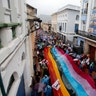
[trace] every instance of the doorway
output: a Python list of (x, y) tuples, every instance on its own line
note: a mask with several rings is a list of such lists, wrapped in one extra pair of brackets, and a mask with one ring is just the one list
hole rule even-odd
[(95, 50), (96, 48), (90, 45), (89, 48), (90, 59), (91, 58), (93, 61), (95, 58)]
[(83, 53), (84, 47), (84, 41), (80, 41), (81, 53)]

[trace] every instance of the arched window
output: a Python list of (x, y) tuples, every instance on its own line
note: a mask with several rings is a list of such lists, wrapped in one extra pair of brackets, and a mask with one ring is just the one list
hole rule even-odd
[(79, 15), (76, 15), (76, 20), (79, 20)]
[(19, 77), (17, 73), (18, 72), (14, 72), (11, 76), (9, 82), (9, 84), (7, 88), (7, 94), (8, 94), (10, 90), (13, 85), (13, 84)]
[(9, 84), (7, 90), (7, 94), (8, 94), (11, 88), (13, 83), (15, 80), (14, 76), (12, 75), (9, 81)]

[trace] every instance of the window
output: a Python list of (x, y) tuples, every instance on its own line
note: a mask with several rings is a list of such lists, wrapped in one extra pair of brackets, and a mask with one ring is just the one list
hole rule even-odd
[(61, 33), (62, 27), (62, 26), (59, 26), (59, 30)]
[(23, 61), (25, 58), (25, 53), (23, 51), (21, 59)]
[(63, 30), (63, 23), (61, 23), (61, 33)]
[(3, 47), (1, 42), (1, 38), (0, 41), (0, 49)]
[(64, 30), (64, 22), (63, 24), (63, 32)]
[(65, 22), (65, 30), (66, 32), (66, 28), (67, 24)]
[(87, 14), (88, 12), (88, 3), (84, 3), (84, 7), (83, 11), (84, 9), (84, 14)]
[(80, 25), (76, 24), (75, 23), (75, 28), (74, 32), (77, 33), (78, 33), (78, 26)]
[(83, 20), (82, 23), (85, 24), (86, 24), (86, 21)]
[(79, 15), (76, 15), (76, 20), (79, 20)]
[(96, 0), (94, 0), (94, 9), (96, 9)]
[(8, 0), (8, 8), (10, 8), (10, 0)]
[(9, 84), (7, 90), (7, 94), (8, 94), (11, 88), (13, 83), (15, 80), (13, 74), (10, 79)]
[(16, 38), (16, 34), (15, 27), (12, 27), (12, 35), (13, 39)]

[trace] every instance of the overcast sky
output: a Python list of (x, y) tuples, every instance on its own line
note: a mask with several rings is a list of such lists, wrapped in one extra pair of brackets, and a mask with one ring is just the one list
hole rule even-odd
[(41, 14), (50, 15), (55, 12), (59, 9), (63, 7), (68, 4), (70, 4), (80, 6), (80, 0), (26, 0), (28, 4), (29, 4), (34, 7), (37, 8), (37, 14), (40, 15)]

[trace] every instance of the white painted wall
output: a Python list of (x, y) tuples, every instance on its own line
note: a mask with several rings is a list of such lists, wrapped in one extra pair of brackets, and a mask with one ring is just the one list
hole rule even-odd
[[(79, 11), (75, 11), (69, 10), (68, 13), (68, 21), (67, 26), (68, 24), (67, 28), (67, 32), (69, 32), (70, 34), (70, 32), (74, 33), (75, 26), (76, 22), (76, 16), (79, 15)], [(79, 24), (79, 22), (76, 23)]]
[[(9, 96), (16, 96), (17, 91), (21, 80), (21, 76), (24, 75), (25, 87), (26, 96), (28, 96), (30, 93), (30, 86), (32, 79), (31, 80), (32, 72), (30, 70), (32, 70), (32, 66), (31, 66), (32, 61), (30, 57), (31, 56), (32, 58), (32, 54), (30, 50), (31, 49), (32, 51), (31, 47), (29, 48), (31, 42), (29, 42), (29, 37), (26, 37), (27, 32), (28, 32), (26, 28), (26, 17), (27, 19), (26, 12), (26, 7), (25, 0), (17, 0), (19, 1), (14, 0), (10, 0), (11, 4), (11, 14), (9, 9), (8, 14), (12, 16), (11, 21), (9, 20), (11, 19), (6, 17), (8, 15), (4, 15), (3, 12), (0, 11), (2, 14), (2, 16), (0, 16), (0, 21), (2, 21), (2, 23), (8, 23), (10, 21), (12, 23), (12, 22), (15, 23), (19, 22), (22, 23), (21, 28), (20, 26), (16, 27), (16, 36), (17, 36), (13, 41), (12, 36), (12, 29), (11, 31), (10, 27), (5, 27), (1, 29), (0, 30), (0, 37), (2, 40), (2, 45), (5, 46), (1, 49), (0, 50), (0, 67), (1, 73), (3, 80), (5, 91), (7, 91), (7, 86), (8, 88), (10, 78), (13, 73), (15, 77), (15, 82), (14, 82), (8, 95)], [(0, 8), (5, 10), (4, 6), (5, 7), (8, 9), (7, 2), (8, 4), (7, 0), (2, 0), (2, 2), (0, 4), (1, 5)], [(25, 54), (25, 58), (22, 62), (22, 57), (23, 51)], [(18, 14), (20, 10), (20, 16), (18, 20)], [(8, 11), (4, 11), (5, 14)], [(18, 5), (19, 4), (21, 5)], [(19, 8), (21, 9), (18, 9)], [(0, 95), (1, 96), (1, 93)]]
[(92, 5), (92, 0), (89, 0), (88, 4), (89, 2), (88, 7), (88, 13), (87, 17), (86, 30), (84, 31), (88, 32), (90, 20), (91, 13), (92, 9), (91, 11)]
[[(82, 14), (82, 9), (84, 9), (84, 4), (87, 3), (83, 1), (85, 0), (81, 0), (81, 3), (80, 16), (79, 26), (80, 24), (79, 29), (80, 30), (88, 32), (90, 22), (91, 18), (92, 11), (94, 4), (94, 0), (88, 0), (88, 11), (86, 15), (87, 19), (86, 20), (85, 29), (85, 31), (83, 27), (84, 25), (82, 22), (82, 18), (81, 20)], [(84, 15), (84, 14), (83, 13), (83, 15)]]
[(30, 91), (30, 87), (32, 79), (31, 76), (32, 76), (31, 71), (31, 66), (34, 66), (29, 63), (31, 63), (30, 54), (29, 46), (30, 42), (29, 41), (29, 37), (26, 37), (25, 45), (26, 44), (25, 46), (26, 50), (26, 64), (24, 69), (24, 73), (25, 87), (26, 95), (29, 96)]
[[(9, 58), (11, 59), (4, 60), (6, 61), (2, 64), (1, 68), (4, 64), (8, 64), (7, 65), (5, 68), (6, 69), (2, 71), (3, 83), (4, 83), (5, 91), (7, 91), (7, 89), (11, 75), (15, 72), (17, 73), (18, 77), (17, 79), (16, 77), (16, 80), (20, 79), (21, 75), (22, 76), (24, 68), (25, 63), (21, 60), (23, 51), (25, 54), (25, 47), (23, 46), (25, 46), (23, 42), (22, 42), (21, 46), (18, 46), (19, 49), (15, 49), (17, 50), (15, 51), (14, 52), (12, 55), (11, 54)], [(14, 94), (13, 96), (15, 96)], [(22, 44), (23, 44), (23, 45), (22, 46)], [(13, 84), (13, 86), (14, 86), (14, 85)], [(17, 89), (16, 88), (16, 90), (17, 90)], [(11, 94), (11, 96), (12, 96), (12, 95)]]
[[(58, 24), (62, 25), (63, 23), (65, 24), (66, 22), (67, 25), (66, 30), (67, 33), (71, 33), (69, 32), (74, 33), (75, 24), (76, 20), (76, 15), (79, 15), (79, 11), (69, 10), (65, 10), (63, 11), (59, 13), (58, 12), (57, 20)], [(64, 32), (65, 32), (65, 31), (61, 30)], [(77, 23), (79, 23), (78, 21)], [(62, 27), (63, 27), (64, 26), (62, 26)]]
[(21, 31), (22, 26), (21, 28), (21, 26), (17, 26), (15, 30), (16, 32), (16, 37), (20, 36), (22, 32)]
[(2, 0), (3, 7), (8, 8), (9, 10), (8, 4), (8, 0)]
[(0, 37), (2, 41), (2, 45), (4, 46), (8, 45), (8, 42), (9, 44), (12, 40), (12, 29), (9, 27), (5, 28), (0, 29)]
[[(57, 14), (57, 21), (58, 25), (57, 23), (58, 27), (58, 33), (59, 31), (59, 26), (62, 26), (62, 30), (61, 31), (67, 38), (67, 40), (72, 41), (73, 39), (73, 35), (75, 34), (74, 29), (75, 31), (75, 24), (79, 24), (79, 19), (77, 22), (76, 17), (76, 16), (80, 14), (80, 12), (79, 7), (71, 5), (66, 5), (66, 6), (60, 9)], [(65, 25), (66, 23), (66, 27)]]
[(4, 10), (2, 0), (0, 0), (0, 21), (1, 23), (4, 22)]

